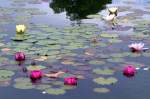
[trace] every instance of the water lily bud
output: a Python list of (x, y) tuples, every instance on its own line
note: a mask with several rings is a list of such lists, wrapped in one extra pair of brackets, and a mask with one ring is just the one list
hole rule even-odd
[(37, 80), (42, 78), (42, 72), (39, 70), (34, 70), (30, 72), (30, 79), (33, 81)]
[(130, 65), (128, 66), (126, 66), (123, 71), (123, 74), (128, 77), (130, 77), (134, 76), (136, 72), (136, 68), (134, 66)]
[(67, 85), (77, 85), (77, 78), (75, 77), (66, 77), (68, 78), (64, 78), (64, 84)]
[(26, 29), (26, 26), (24, 25), (16, 25), (16, 32), (19, 33), (24, 33)]
[(116, 17), (118, 13), (118, 8), (116, 7), (110, 7), (112, 8), (108, 8), (109, 14), (109, 15), (114, 14), (115, 14)]
[(25, 54), (22, 52), (17, 52), (15, 55), (15, 60), (18, 61), (24, 61), (25, 59)]

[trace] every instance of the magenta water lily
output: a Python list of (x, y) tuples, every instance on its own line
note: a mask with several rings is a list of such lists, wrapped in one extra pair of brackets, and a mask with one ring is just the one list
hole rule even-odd
[(123, 71), (123, 74), (128, 77), (133, 77), (134, 76), (136, 72), (136, 68), (134, 66), (130, 65), (129, 65), (125, 67)]
[(22, 52), (17, 52), (15, 55), (15, 60), (18, 61), (24, 61), (25, 59), (25, 54)]
[(77, 85), (77, 78), (75, 77), (66, 77), (68, 78), (64, 78), (64, 84), (67, 85)]
[(42, 71), (38, 70), (34, 70), (30, 72), (30, 79), (33, 81), (40, 79), (41, 79), (43, 74), (42, 75)]

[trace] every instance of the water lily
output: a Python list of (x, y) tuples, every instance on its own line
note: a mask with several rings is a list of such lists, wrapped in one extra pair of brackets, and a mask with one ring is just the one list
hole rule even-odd
[(15, 60), (18, 61), (24, 61), (25, 59), (25, 54), (22, 52), (17, 52), (15, 55)]
[(38, 79), (42, 78), (42, 72), (39, 70), (34, 70), (30, 72), (30, 77), (32, 81), (38, 80)]
[(109, 15), (114, 14), (116, 17), (118, 13), (118, 8), (116, 7), (110, 7), (112, 8), (108, 8), (109, 14)]
[(26, 29), (26, 26), (24, 25), (16, 25), (16, 32), (19, 33), (24, 33)]
[(136, 72), (136, 68), (134, 66), (130, 65), (128, 66), (126, 66), (123, 71), (123, 74), (128, 77), (130, 77), (134, 76)]
[(133, 51), (131, 52), (139, 52), (145, 50), (149, 49), (148, 48), (144, 48), (144, 43), (133, 43), (127, 46)]
[(105, 20), (111, 22), (113, 26), (117, 24), (116, 19), (116, 15), (114, 14), (109, 14), (111, 15), (106, 15), (108, 16), (102, 18)]
[(116, 20), (116, 18), (115, 14), (110, 14), (112, 15), (108, 15), (105, 17), (102, 18), (105, 19), (107, 21), (113, 21), (115, 18)]
[(77, 85), (77, 78), (75, 77), (66, 77), (68, 78), (64, 78), (64, 84), (67, 85)]

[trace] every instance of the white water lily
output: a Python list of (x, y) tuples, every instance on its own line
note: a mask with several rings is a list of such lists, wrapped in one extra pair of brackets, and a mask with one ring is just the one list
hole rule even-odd
[(106, 15), (108, 16), (102, 18), (105, 20), (111, 22), (114, 27), (117, 23), (116, 19), (116, 15), (114, 14), (109, 14), (111, 15)]
[(107, 21), (112, 21), (116, 19), (116, 18), (115, 14), (110, 14), (112, 15), (108, 15), (105, 17), (102, 18), (105, 19)]
[(108, 8), (108, 10), (110, 14), (111, 16), (111, 14), (115, 14), (117, 17), (118, 9), (117, 7), (110, 7), (112, 8)]
[(26, 26), (24, 25), (16, 25), (16, 32), (19, 33), (24, 33), (26, 29)]
[(144, 48), (144, 43), (133, 43), (127, 46), (131, 49), (131, 50), (135, 52), (136, 50), (136, 52), (146, 50), (149, 48)]

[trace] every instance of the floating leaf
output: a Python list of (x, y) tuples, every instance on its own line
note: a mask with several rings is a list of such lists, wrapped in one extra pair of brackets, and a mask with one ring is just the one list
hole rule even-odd
[(0, 70), (0, 78), (7, 78), (13, 76), (15, 73), (13, 71), (5, 70)]
[(105, 64), (105, 62), (100, 60), (93, 60), (89, 61), (89, 64), (96, 65), (101, 65)]
[(115, 38), (119, 37), (118, 34), (114, 34), (106, 33), (101, 33), (100, 35), (101, 37), (110, 38)]
[(108, 85), (116, 83), (118, 80), (116, 78), (112, 77), (107, 78), (99, 77), (100, 78), (95, 78), (93, 81), (98, 84), (103, 85)]
[(46, 69), (48, 67), (40, 65), (34, 66), (31, 65), (26, 68), (31, 71), (33, 70), (37, 70)]
[(61, 95), (66, 93), (67, 92), (63, 89), (55, 88), (48, 88), (50, 89), (46, 89), (45, 92), (52, 95)]
[(19, 77), (21, 78), (16, 78), (14, 81), (17, 83), (29, 83), (30, 81), (30, 79), (29, 78)]
[(92, 71), (96, 74), (107, 75), (113, 75), (115, 71), (111, 69), (95, 69)]
[(94, 88), (94, 92), (101, 93), (106, 93), (110, 91), (108, 88)]
[(51, 85), (41, 84), (40, 85), (36, 85), (35, 89), (42, 90), (43, 90), (47, 89), (51, 87)]
[(32, 89), (36, 87), (33, 85), (31, 84), (33, 83), (25, 82), (22, 83), (20, 82), (13, 85), (13, 86), (18, 89)]

